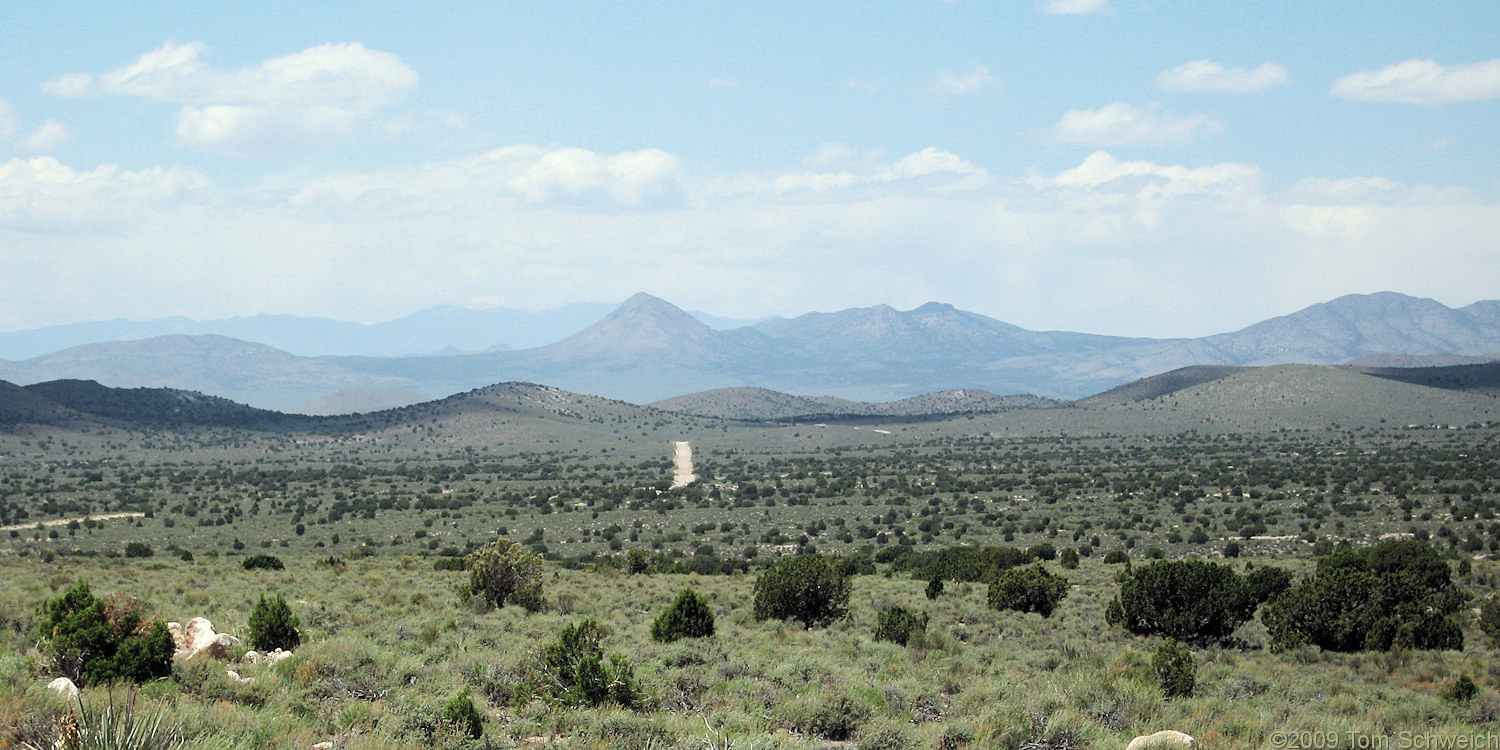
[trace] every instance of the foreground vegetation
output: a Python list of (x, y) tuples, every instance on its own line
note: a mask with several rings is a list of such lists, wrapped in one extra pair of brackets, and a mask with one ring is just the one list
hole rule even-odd
[[(71, 709), (43, 686), (50, 677), (35, 649), (38, 605), (86, 579), (98, 593), (142, 597), (141, 607), (171, 620), (207, 616), (221, 632), (244, 634), (261, 593), (283, 593), (302, 624), (296, 655), (272, 666), (210, 660), (174, 664), (171, 677), (144, 682), (134, 699), (139, 711), (156, 712), (194, 748), (304, 748), (326, 740), (344, 748), (564, 746), (577, 748), (754, 747), (810, 748), (848, 739), (862, 748), (1121, 747), (1133, 737), (1167, 727), (1187, 731), (1208, 747), (1269, 748), (1272, 731), (1301, 730), (1390, 736), (1403, 729), (1465, 737), (1500, 720), (1494, 648), (1469, 617), (1465, 650), (1339, 654), (1306, 647), (1275, 651), (1258, 619), (1239, 627), (1230, 645), (1200, 645), (1190, 652), (1197, 680), (1190, 697), (1166, 698), (1152, 655), (1162, 641), (1106, 624), (1105, 610), (1120, 588), (1114, 581), (1122, 566), (1089, 559), (1067, 574), (1074, 587), (1049, 616), (989, 608), (984, 584), (950, 583), (936, 600), (927, 598), (923, 580), (878, 574), (854, 577), (848, 615), (821, 628), (754, 616), (754, 579), (746, 576), (629, 575), (614, 569), (545, 571), (545, 606), (534, 612), (514, 605), (491, 610), (458, 593), (467, 573), (435, 571), (414, 559), (386, 556), (330, 563), (314, 557), (288, 558), (285, 571), (248, 571), (226, 560), (71, 559), (48, 564), (33, 558), (9, 560), (0, 616), (6, 627), (0, 654), (0, 724), (15, 742), (49, 745), (57, 717)], [(601, 653), (629, 662), (638, 694), (629, 704), (572, 700), (529, 683), (566, 630), (591, 620), (599, 626)], [(653, 640), (653, 622), (686, 587), (701, 593), (715, 615), (712, 637)], [(874, 637), (881, 614), (896, 606), (925, 615), (926, 623), (904, 646)], [(1500, 566), (1480, 560), (1459, 583), (1489, 596)], [(483, 732), (474, 738), (463, 723), (443, 718), (466, 699), (475, 707)], [(1477, 696), (1460, 701), (1442, 697), (1463, 676), (1477, 683)], [(84, 704), (106, 701), (106, 688), (90, 687)], [(254, 682), (235, 683), (224, 670), (236, 669)], [(1306, 572), (1310, 561), (1288, 559), (1286, 566)], [(113, 689), (114, 702), (128, 701), (124, 687)]]

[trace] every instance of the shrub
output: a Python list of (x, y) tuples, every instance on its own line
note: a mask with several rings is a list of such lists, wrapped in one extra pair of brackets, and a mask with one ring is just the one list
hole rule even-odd
[(1500, 598), (1492, 597), (1484, 602), (1480, 609), (1478, 624), (1482, 632), (1489, 637), (1495, 645), (1500, 646)]
[(1183, 648), (1174, 640), (1168, 639), (1154, 650), (1151, 661), (1152, 668), (1165, 697), (1170, 698), (1192, 696), (1195, 686), (1196, 664), (1191, 652)]
[(941, 577), (934, 577), (929, 580), (925, 589), (925, 595), (930, 600), (935, 600), (941, 596), (945, 589), (945, 585)]
[(925, 632), (928, 620), (925, 614), (915, 614), (899, 606), (894, 606), (878, 614), (873, 639), (893, 642), (903, 646), (907, 645), (912, 636)]
[(785, 705), (784, 712), (792, 728), (799, 732), (834, 741), (845, 741), (855, 734), (873, 713), (870, 707), (843, 693), (831, 694), (804, 695)]
[(291, 650), (301, 644), (301, 637), (298, 630), (299, 618), (294, 614), (284, 598), (278, 592), (272, 600), (261, 595), (250, 615), (247, 624), (249, 642), (253, 648), (263, 651), (272, 651), (276, 649)]
[(1451, 702), (1464, 703), (1471, 701), (1478, 695), (1479, 690), (1477, 686), (1468, 675), (1463, 675), (1442, 692), (1441, 697)]
[(471, 697), (469, 689), (465, 687), (445, 705), (441, 714), (441, 720), (454, 727), (471, 738), (477, 739), (483, 735), (483, 716), (475, 705)]
[(988, 586), (988, 604), (992, 609), (1026, 612), (1035, 612), (1045, 617), (1049, 617), (1058, 603), (1067, 595), (1069, 583), (1067, 578), (1049, 573), (1040, 563), (1026, 568), (1018, 568), (1000, 572)]
[(1238, 558), (1241, 553), (1241, 545), (1235, 541), (1229, 541), (1223, 549), (1223, 556), (1226, 558)]
[(633, 666), (627, 657), (618, 654), (612, 655), (606, 664), (600, 643), (605, 634), (604, 628), (591, 618), (568, 626), (559, 633), (558, 639), (544, 647), (542, 659), (546, 683), (545, 692), (554, 698), (575, 706), (596, 706), (612, 702), (627, 708), (638, 708), (643, 701), (643, 695), (634, 677)]
[(1161, 635), (1188, 642), (1221, 641), (1227, 639), (1238, 626), (1253, 616), (1256, 605), (1244, 580), (1226, 565), (1206, 561), (1181, 560), (1177, 561), (1156, 561), (1131, 571), (1122, 583), (1119, 594), (1106, 609), (1106, 619), (1110, 624), (1121, 626), (1134, 633)]
[(1115, 564), (1128, 563), (1129, 559), (1128, 554), (1123, 550), (1110, 550), (1103, 559), (1106, 564)]
[(1026, 552), (1027, 556), (1033, 559), (1043, 561), (1049, 561), (1054, 560), (1057, 556), (1057, 551), (1054, 545), (1044, 542), (1028, 548)]
[(474, 552), (468, 558), (469, 579), (461, 593), (477, 598), (497, 608), (503, 607), (512, 596), (522, 592), (521, 598), (538, 603), (541, 599), (541, 557), (520, 545), (512, 543), (502, 537), (492, 542), (488, 547)]
[(433, 569), (436, 571), (464, 571), (468, 569), (468, 559), (461, 557), (439, 557), (433, 561)]
[(652, 639), (658, 642), (672, 642), (681, 638), (696, 638), (712, 636), (715, 631), (715, 614), (706, 599), (691, 589), (683, 589), (677, 596), (671, 606), (660, 614), (652, 624), (651, 633)]
[(46, 650), (61, 672), (81, 687), (117, 681), (144, 682), (171, 674), (171, 660), (176, 647), (164, 623), (143, 618), (135, 600), (115, 597), (107, 601), (94, 598), (87, 583), (77, 583), (58, 599), (46, 602), (40, 608), (39, 632), (46, 644)]
[(1070, 547), (1062, 550), (1059, 559), (1059, 563), (1062, 568), (1072, 570), (1078, 568), (1080, 562), (1078, 553), (1076, 549)]
[(1341, 550), (1320, 560), (1317, 571), (1273, 600), (1262, 618), (1275, 647), (1284, 648), (1311, 644), (1330, 651), (1386, 650), (1396, 647), (1419, 649), (1462, 649), (1463, 633), (1453, 615), (1463, 607), (1468, 595), (1451, 584), (1448, 567), (1437, 551), (1418, 541), (1385, 542), (1363, 550)]
[(248, 571), (255, 570), (284, 570), (285, 566), (281, 560), (275, 556), (264, 554), (257, 554), (245, 559), (242, 564), (243, 569)]
[(124, 552), (124, 556), (128, 558), (144, 558), (153, 556), (154, 552), (150, 545), (142, 542), (130, 542), (125, 545)]
[(1259, 568), (1248, 574), (1245, 578), (1252, 599), (1258, 604), (1263, 604), (1269, 601), (1274, 597), (1291, 587), (1291, 575), (1283, 569), (1271, 566)]
[(918, 745), (910, 731), (904, 724), (888, 720), (871, 723), (858, 731), (854, 750), (916, 750)]
[(813, 554), (782, 559), (762, 573), (754, 584), (753, 616), (759, 621), (772, 618), (799, 620), (805, 628), (825, 626), (846, 615), (852, 586), (848, 578), (840, 573), (821, 556)]

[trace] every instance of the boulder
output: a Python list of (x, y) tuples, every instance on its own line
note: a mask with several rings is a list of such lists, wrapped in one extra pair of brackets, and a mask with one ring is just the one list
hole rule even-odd
[(1138, 736), (1129, 743), (1126, 750), (1196, 750), (1198, 742), (1192, 737), (1182, 732), (1173, 730), (1163, 730), (1150, 735)]
[(167, 625), (176, 646), (175, 659), (192, 659), (204, 656), (215, 658), (226, 658), (230, 649), (240, 644), (240, 640), (232, 636), (215, 633), (211, 622), (203, 617), (190, 619), (186, 625), (170, 621)]
[(244, 661), (253, 664), (274, 664), (293, 655), (293, 652), (283, 650), (279, 648), (269, 652), (247, 651), (243, 658)]
[(75, 698), (79, 695), (80, 691), (73, 681), (66, 677), (59, 677), (48, 683), (47, 688), (56, 692), (63, 697), (69, 699)]
[(254, 684), (254, 677), (244, 677), (232, 670), (226, 670), (227, 677), (237, 684)]

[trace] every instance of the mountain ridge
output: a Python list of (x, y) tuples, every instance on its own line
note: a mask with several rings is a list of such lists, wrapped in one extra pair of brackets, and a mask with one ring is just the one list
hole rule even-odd
[(175, 337), (79, 347), (21, 362), (0, 362), (0, 378), (20, 383), (66, 378), (92, 380), (118, 387), (179, 387), (227, 397), (258, 407), (290, 410), (345, 389), (403, 389), (431, 399), (505, 381), (543, 382), (573, 391), (643, 403), (719, 388), (755, 386), (796, 395), (817, 394), (858, 401), (885, 402), (943, 390), (972, 389), (1000, 393), (1030, 393), (1051, 398), (1081, 398), (1148, 376), (1194, 365), (1251, 366), (1286, 363), (1333, 364), (1370, 356), (1430, 357), (1467, 356), (1500, 351), (1500, 303), (1478, 303), (1454, 310), (1431, 300), (1390, 293), (1345, 296), (1230, 332), (1194, 339), (1142, 339), (1056, 331), (1032, 331), (938, 302), (903, 311), (884, 305), (771, 320), (730, 330), (715, 330), (662, 299), (639, 293), (587, 327), (559, 341), (531, 349), (424, 357), (303, 357), (222, 337)]

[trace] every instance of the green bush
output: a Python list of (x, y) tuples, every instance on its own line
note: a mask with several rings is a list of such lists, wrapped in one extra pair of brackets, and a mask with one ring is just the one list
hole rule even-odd
[(87, 583), (77, 583), (58, 599), (45, 602), (40, 609), (39, 633), (43, 640), (46, 653), (52, 658), (61, 673), (81, 687), (118, 681), (142, 682), (170, 675), (175, 644), (163, 622), (144, 619), (135, 600), (116, 596), (106, 601), (94, 597)]
[(1264, 604), (1292, 586), (1291, 574), (1280, 568), (1272, 566), (1260, 567), (1244, 577), (1252, 598), (1257, 604)]
[(627, 708), (639, 708), (644, 701), (644, 695), (635, 679), (633, 667), (629, 659), (619, 654), (611, 655), (607, 662), (600, 644), (605, 634), (604, 628), (591, 618), (568, 626), (559, 633), (558, 639), (545, 647), (542, 656), (546, 694), (571, 706), (597, 706), (612, 702)]
[(439, 557), (433, 561), (433, 569), (436, 571), (464, 571), (468, 569), (468, 559), (463, 557)]
[(756, 620), (774, 619), (794, 619), (800, 621), (804, 627), (825, 626), (846, 616), (852, 585), (848, 577), (842, 574), (824, 558), (815, 554), (811, 554), (782, 559), (762, 573), (754, 584), (753, 614)]
[(658, 642), (672, 642), (681, 638), (698, 638), (712, 636), (715, 631), (715, 615), (706, 599), (691, 589), (683, 589), (677, 596), (672, 605), (655, 619), (651, 628), (651, 638)]
[(1072, 570), (1078, 568), (1080, 562), (1078, 553), (1076, 549), (1070, 547), (1062, 550), (1059, 557), (1059, 563), (1062, 568)]
[(1175, 640), (1169, 639), (1157, 646), (1152, 655), (1151, 666), (1165, 697), (1169, 698), (1189, 697), (1194, 693), (1196, 674), (1196, 664), (1192, 653), (1178, 644)]
[(1057, 556), (1057, 551), (1055, 546), (1049, 543), (1043, 542), (1026, 549), (1026, 554), (1032, 559), (1042, 561), (1049, 561), (1054, 560)]
[(124, 556), (128, 558), (145, 558), (153, 556), (154, 552), (150, 545), (142, 542), (130, 542), (125, 545), (124, 552)]
[(890, 720), (876, 721), (861, 728), (857, 733), (854, 750), (917, 750), (918, 745), (909, 728), (902, 723)]
[(1471, 701), (1478, 695), (1479, 690), (1477, 686), (1468, 675), (1463, 675), (1442, 692), (1441, 698), (1452, 702), (1463, 703)]
[(1437, 551), (1420, 542), (1402, 541), (1379, 544), (1362, 550), (1342, 550), (1320, 560), (1317, 571), (1273, 600), (1262, 617), (1274, 646), (1282, 648), (1310, 645), (1339, 652), (1382, 651), (1397, 647), (1426, 650), (1463, 648), (1463, 634), (1454, 616), (1463, 607), (1468, 595), (1451, 583), (1448, 566)]
[(898, 605), (881, 612), (878, 616), (873, 636), (875, 640), (893, 642), (903, 646), (908, 644), (912, 636), (924, 633), (928, 622), (926, 614), (915, 614)]
[(474, 552), (468, 558), (469, 579), (461, 591), (465, 595), (478, 598), (493, 607), (502, 608), (513, 595), (521, 593), (522, 605), (529, 603), (540, 609), (542, 560), (540, 556), (518, 544), (513, 544), (501, 536), (485, 548)]
[(477, 739), (483, 735), (483, 716), (473, 702), (468, 688), (464, 688), (444, 706), (441, 715), (442, 721), (456, 728), (461, 732), (471, 738)]
[(291, 650), (301, 644), (301, 636), (298, 630), (299, 618), (294, 614), (284, 598), (278, 592), (272, 600), (261, 595), (250, 615), (247, 624), (249, 642), (253, 648), (263, 651), (272, 651), (276, 649)]
[(243, 569), (248, 571), (257, 570), (284, 570), (285, 566), (281, 560), (275, 556), (264, 554), (257, 554), (245, 559), (242, 564)]
[(1106, 619), (1111, 625), (1122, 626), (1133, 633), (1161, 635), (1188, 642), (1226, 641), (1238, 626), (1251, 618), (1257, 606), (1245, 581), (1226, 565), (1207, 561), (1179, 560), (1175, 561), (1156, 561), (1131, 571), (1124, 577), (1119, 594), (1106, 608)]
[(1107, 564), (1120, 564), (1129, 562), (1129, 555), (1123, 550), (1110, 550), (1102, 560)]
[(1478, 624), (1482, 632), (1491, 639), (1492, 644), (1500, 646), (1500, 598), (1492, 597), (1484, 601), (1480, 609)]
[(804, 695), (785, 705), (783, 712), (792, 728), (798, 732), (833, 741), (845, 741), (856, 734), (873, 713), (871, 707), (844, 693)]
[(930, 600), (935, 600), (941, 596), (944, 591), (945, 587), (943, 579), (939, 577), (933, 577), (928, 582), (925, 588), (925, 595)]
[(988, 605), (994, 609), (1037, 613), (1048, 618), (1057, 605), (1068, 594), (1069, 582), (1067, 578), (1049, 573), (1040, 563), (1026, 568), (1017, 568), (999, 572), (988, 587)]

